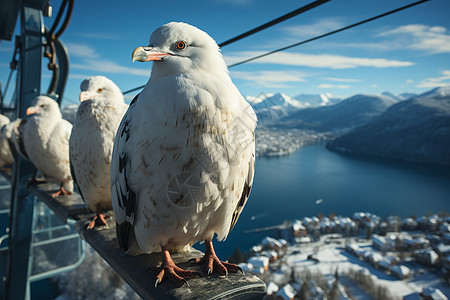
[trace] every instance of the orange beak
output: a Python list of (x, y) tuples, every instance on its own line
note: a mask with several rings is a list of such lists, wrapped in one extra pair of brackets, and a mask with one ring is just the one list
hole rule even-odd
[(31, 106), (33, 107), (29, 107), (26, 111), (26, 115), (30, 115), (35, 114), (39, 112), (39, 109), (35, 107)]
[(85, 91), (82, 91), (79, 96), (80, 103), (81, 102), (82, 102), (90, 99), (91, 97), (89, 93)]
[(164, 57), (169, 56), (173, 56), (173, 54), (166, 53), (164, 52), (159, 52), (155, 50), (157, 49), (150, 47), (138, 47), (133, 51), (132, 56), (132, 60), (133, 62), (137, 60), (138, 61), (142, 62), (153, 61), (162, 61)]

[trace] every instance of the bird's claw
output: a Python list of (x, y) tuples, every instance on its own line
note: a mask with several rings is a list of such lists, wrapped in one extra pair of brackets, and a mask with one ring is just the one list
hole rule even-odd
[(243, 270), (240, 266), (236, 265), (238, 270), (244, 275), (245, 275), (245, 274)]
[(183, 286), (184, 285), (186, 285), (187, 287), (191, 287), (190, 286), (187, 280), (186, 279), (182, 279)]

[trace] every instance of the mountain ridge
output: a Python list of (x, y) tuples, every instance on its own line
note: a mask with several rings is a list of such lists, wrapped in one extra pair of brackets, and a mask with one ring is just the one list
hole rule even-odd
[(444, 165), (450, 165), (450, 86), (434, 89), (428, 92), (394, 104), (376, 119), (339, 137), (331, 142), (327, 143), (327, 148), (335, 151), (411, 161)]

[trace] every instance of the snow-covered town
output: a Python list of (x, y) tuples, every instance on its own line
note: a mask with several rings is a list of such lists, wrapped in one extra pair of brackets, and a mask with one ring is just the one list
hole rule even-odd
[(357, 212), (351, 217), (334, 216), (308, 217), (284, 224), (272, 237), (267, 236), (258, 244), (252, 247), (247, 261), (239, 264), (244, 271), (259, 276), (267, 285), (267, 299), (408, 299), (446, 299), (450, 292), (450, 216), (445, 213), (434, 215), (404, 218), (390, 216), (384, 220), (378, 216), (370, 213)]
[(331, 133), (320, 133), (311, 131), (295, 129), (283, 130), (272, 130), (263, 127), (256, 130), (256, 156), (259, 157), (265, 156), (266, 157), (287, 155), (294, 152), (304, 146), (327, 140), (331, 137)]

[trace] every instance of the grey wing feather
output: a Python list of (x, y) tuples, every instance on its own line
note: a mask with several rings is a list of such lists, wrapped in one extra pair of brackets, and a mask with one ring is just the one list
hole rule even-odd
[(237, 221), (249, 197), (253, 182), (253, 178), (255, 166), (255, 152), (253, 151), (251, 160), (250, 160), (249, 164), (249, 168), (248, 175), (244, 184), (243, 190), (241, 196), (241, 197), (233, 213), (232, 219), (229, 231), (230, 233)]
[(74, 184), (77, 186), (78, 190), (79, 193), (84, 203), (85, 202), (86, 204), (86, 201), (79, 186), (76, 178), (75, 173), (73, 166), (71, 157), (69, 156), (70, 171)]
[(17, 152), (22, 155), (22, 156), (28, 160), (29, 160), (28, 154), (27, 154), (24, 143), (23, 136), (24, 127), (27, 121), (26, 119), (21, 119), (17, 127), (17, 130), (14, 130), (15, 136), (15, 143), (17, 146)]
[(134, 234), (133, 228), (137, 196), (130, 186), (127, 179), (130, 173), (130, 163), (128, 154), (126, 144), (130, 137), (130, 116), (135, 105), (138, 96), (136, 96), (131, 103), (127, 112), (120, 123), (115, 140), (111, 165), (111, 197), (117, 224), (116, 229), (119, 245), (126, 251), (130, 246), (131, 238)]

